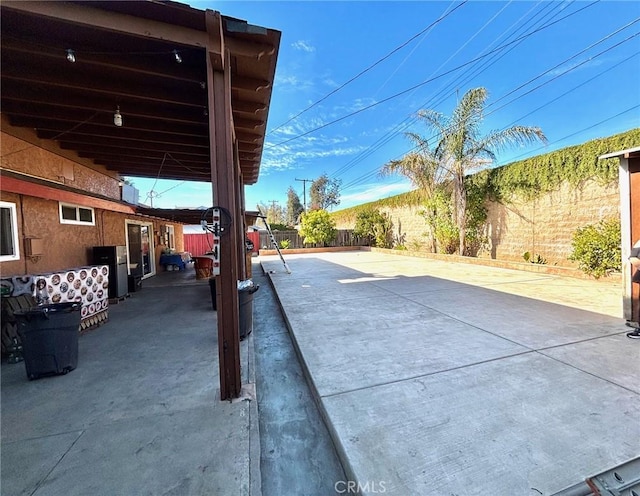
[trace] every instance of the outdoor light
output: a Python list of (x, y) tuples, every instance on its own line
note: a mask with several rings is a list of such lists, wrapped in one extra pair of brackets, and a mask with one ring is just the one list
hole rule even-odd
[(117, 106), (117, 109), (115, 113), (114, 114), (114, 125), (120, 127), (123, 125), (123, 119), (121, 114), (120, 113), (119, 106)]
[(180, 55), (177, 50), (173, 50), (174, 58), (175, 56), (175, 61), (178, 63), (182, 63), (182, 59)]
[(75, 54), (73, 50), (71, 49), (67, 49), (66, 52), (66, 56), (67, 60), (71, 63), (75, 63), (76, 61)]

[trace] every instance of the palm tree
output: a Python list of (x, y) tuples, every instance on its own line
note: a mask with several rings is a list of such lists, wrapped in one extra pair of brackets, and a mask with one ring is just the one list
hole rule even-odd
[[(515, 126), (502, 130), (493, 131), (482, 137), (480, 125), (484, 117), (485, 102), (489, 94), (485, 88), (479, 87), (468, 91), (459, 102), (450, 117), (433, 110), (421, 110), (418, 114), (419, 118), (424, 121), (428, 129), (437, 133), (435, 146), (431, 149), (427, 146), (428, 140), (416, 135), (409, 136), (414, 142), (419, 141), (421, 154), (429, 157), (428, 161), (437, 163), (437, 168), (433, 174), (434, 180), (441, 178), (450, 180), (453, 185), (455, 222), (459, 231), (459, 253), (464, 255), (467, 198), (465, 180), (467, 175), (478, 170), (481, 166), (496, 160), (496, 153), (512, 146), (532, 143), (538, 140), (546, 144), (546, 137), (539, 127)], [(408, 174), (410, 161), (405, 161), (409, 154), (395, 165), (391, 162), (385, 165), (383, 170), (398, 172), (411, 178)]]

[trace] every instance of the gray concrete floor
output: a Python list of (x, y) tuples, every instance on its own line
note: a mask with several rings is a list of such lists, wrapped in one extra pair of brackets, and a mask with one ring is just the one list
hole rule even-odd
[[(256, 401), (220, 402), (219, 391), (216, 313), (212, 311), (209, 288), (206, 281), (195, 281), (195, 274), (191, 266), (186, 272), (167, 272), (143, 283), (143, 289), (121, 303), (110, 306), (110, 321), (79, 338), (79, 367), (66, 375), (27, 381), (23, 363), (2, 365), (1, 390), (2, 435), (1, 454), (1, 493), (6, 496), (21, 495), (219, 495), (260, 494), (259, 436)], [(243, 384), (254, 382), (252, 339), (241, 342)]]
[(458, 496), (485, 495), (549, 495), (640, 455), (640, 342), (624, 337), (628, 330), (621, 317), (620, 287), (608, 283), (533, 274), (526, 272), (359, 251), (341, 253), (286, 256), (293, 274), (286, 274), (278, 257), (261, 257), (262, 266), (269, 274), (292, 336), (348, 477), (359, 485), (363, 494)]
[(260, 290), (254, 294), (254, 335), (256, 363), (256, 378), (261, 446), (261, 468), (263, 496), (303, 495), (308, 496), (328, 496), (335, 493), (335, 483), (346, 479), (328, 431), (321, 418), (306, 380), (272, 289), (267, 278), (260, 269), (258, 264), (254, 264), (253, 281), (260, 285)]

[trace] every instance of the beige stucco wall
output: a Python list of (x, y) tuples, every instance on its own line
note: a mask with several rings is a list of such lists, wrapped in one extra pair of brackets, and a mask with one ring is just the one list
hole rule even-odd
[[(176, 251), (184, 251), (183, 225), (164, 220), (94, 208), (95, 225), (82, 225), (64, 224), (60, 222), (59, 202), (22, 194), (0, 191), (0, 200), (16, 204), (20, 260), (0, 262), (0, 276), (5, 277), (26, 274), (36, 274), (67, 269), (90, 264), (92, 260), (92, 247), (97, 246), (126, 245), (126, 220), (153, 224), (153, 232), (160, 232), (160, 225), (174, 225)], [(91, 164), (81, 159), (74, 160), (64, 155), (68, 152), (56, 148), (55, 143), (40, 140), (27, 130), (11, 128), (3, 118), (2, 128), (11, 132), (0, 132), (0, 164), (2, 168), (59, 183), (80, 190), (102, 195), (120, 201), (119, 179), (116, 174)], [(45, 249), (40, 257), (25, 257), (24, 238), (42, 238)], [(156, 265), (164, 247), (159, 236), (154, 234)]]
[[(160, 225), (173, 225), (175, 231), (176, 251), (184, 251), (183, 226), (160, 219), (119, 213), (100, 209), (94, 209), (95, 225), (73, 225), (60, 223), (58, 202), (24, 195), (17, 195), (12, 193), (0, 192), (0, 200), (15, 203), (18, 217), (18, 235), (20, 246), (20, 260), (0, 262), (0, 276), (5, 277), (26, 274), (36, 274), (67, 269), (92, 264), (92, 247), (97, 246), (126, 245), (125, 220), (131, 220), (136, 222), (153, 223), (153, 232), (160, 232)], [(39, 238), (43, 240), (45, 249), (41, 257), (31, 258), (25, 256), (24, 245), (24, 238)], [(159, 236), (154, 235), (156, 266), (163, 247)]]
[[(0, 165), (5, 169), (27, 174), (59, 183), (70, 187), (120, 200), (120, 193), (119, 178), (116, 173), (94, 165), (89, 162), (78, 158), (73, 160), (62, 155), (71, 153), (57, 148), (49, 142), (43, 141), (21, 129), (9, 128), (11, 132), (18, 136), (2, 131), (0, 135), (0, 144), (1, 154)], [(44, 145), (52, 151), (41, 147)]]
[[(486, 235), (489, 242), (488, 247), (479, 254), (480, 257), (519, 262), (523, 261), (523, 253), (527, 251), (540, 255), (546, 259), (548, 264), (571, 267), (576, 265), (567, 259), (572, 250), (571, 243), (573, 233), (577, 228), (594, 223), (606, 218), (619, 216), (619, 191), (617, 183), (606, 187), (594, 181), (588, 181), (579, 188), (564, 184), (558, 190), (530, 201), (514, 198), (505, 203), (487, 202), (488, 217), (486, 224)], [(419, 213), (421, 206), (411, 206), (399, 208), (384, 207), (379, 210), (389, 215), (393, 224), (394, 238), (397, 244), (402, 244), (410, 250), (420, 249), (425, 250), (430, 246), (426, 236), (427, 228), (424, 218)], [(351, 222), (338, 222), (338, 229), (353, 229), (355, 220)]]

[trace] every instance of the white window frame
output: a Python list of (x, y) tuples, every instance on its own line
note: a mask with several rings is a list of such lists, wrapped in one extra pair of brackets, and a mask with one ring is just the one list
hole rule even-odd
[(11, 203), (3, 201), (0, 201), (0, 208), (7, 208), (10, 212), (11, 232), (13, 245), (13, 249), (14, 253), (9, 255), (0, 255), (0, 262), (7, 261), (20, 260), (20, 250), (18, 238), (17, 211), (15, 203)]
[[(69, 203), (59, 202), (59, 216), (61, 224), (83, 225), (90, 226), (95, 226), (95, 211), (93, 208)], [(76, 220), (63, 219), (63, 207), (71, 208), (75, 208), (76, 212)], [(83, 221), (79, 220), (80, 218), (80, 214), (79, 209), (90, 210), (92, 219), (91, 222)]]

